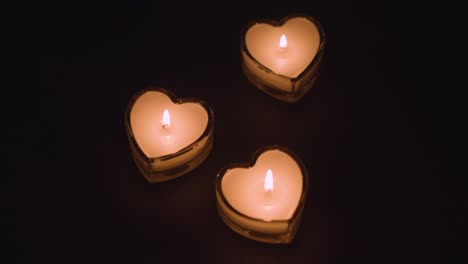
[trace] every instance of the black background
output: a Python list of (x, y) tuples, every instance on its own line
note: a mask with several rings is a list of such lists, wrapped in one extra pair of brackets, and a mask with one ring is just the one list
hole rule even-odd
[[(450, 105), (448, 98), (456, 96), (439, 73), (445, 62), (444, 38), (435, 33), (447, 30), (441, 23), (426, 23), (445, 11), (428, 3), (410, 5), (404, 2), (356, 1), (261, 1), (201, 3), (141, 1), (91, 3), (80, 1), (38, 5), (31, 22), (34, 51), (39, 55), (39, 85), (18, 90), (14, 118), (14, 147), (9, 160), (16, 172), (15, 219), (16, 254), (18, 262), (101, 263), (164, 263), (170, 261), (284, 263), (409, 263), (438, 262), (441, 258), (440, 245), (448, 241), (448, 233), (441, 224), (441, 196), (446, 196), (437, 176), (446, 174), (442, 158), (447, 155), (447, 144), (439, 138), (450, 123), (445, 114)], [(248, 161), (257, 148), (277, 143), (290, 148), (301, 157), (310, 174), (310, 186), (302, 224), (294, 241), (289, 245), (268, 245), (245, 239), (232, 232), (221, 220), (216, 211), (214, 180), (219, 169), (232, 162)], [(131, 158), (124, 126), (124, 112), (130, 96), (149, 85), (156, 85), (170, 90), (180, 97), (201, 98), (210, 104), (215, 114), (215, 136), (214, 147), (208, 159), (197, 169), (181, 178), (161, 184), (150, 184), (140, 174)], [(263, 18), (280, 19), (289, 13), (306, 13), (318, 19), (324, 28), (327, 40), (320, 78), (313, 89), (299, 102), (291, 105), (274, 100), (251, 85), (242, 74), (240, 66), (240, 32), (249, 21)], [(454, 221), (462, 221), (459, 215)]]

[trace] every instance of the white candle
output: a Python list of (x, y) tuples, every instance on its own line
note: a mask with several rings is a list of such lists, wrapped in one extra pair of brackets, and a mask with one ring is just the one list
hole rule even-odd
[(297, 77), (310, 63), (316, 54), (319, 46), (320, 40), (319, 32), (315, 25), (305, 18), (293, 18), (280, 27), (274, 27), (268, 24), (256, 24), (249, 29), (246, 34), (246, 40), (247, 48), (250, 52), (252, 56), (265, 66), (278, 74), (293, 78)]
[[(299, 161), (294, 158), (284, 150), (280, 148), (271, 148), (259, 155), (254, 166), (246, 168), (234, 168), (228, 169), (221, 175), (220, 186), (220, 191), (218, 188), (218, 203), (221, 213), (228, 218), (228, 222), (232, 222), (241, 229), (260, 233), (267, 237), (286, 235), (286, 242), (290, 242), (290, 229), (291, 220), (297, 212), (301, 199), (303, 199), (305, 194), (304, 187), (305, 170)], [(255, 239), (265, 241), (260, 238), (252, 237)]]
[[(304, 89), (310, 88), (314, 74), (317, 70), (312, 68), (315, 64), (319, 65), (319, 60), (322, 54), (324, 45), (324, 35), (318, 22), (309, 17), (292, 17), (284, 20), (283, 23), (274, 25), (264, 22), (258, 22), (254, 23), (246, 30), (243, 43), (243, 59), (244, 71), (252, 82), (261, 90), (265, 91), (265, 86), (283, 93), (290, 93), (289, 98), (274, 96), (280, 99), (291, 102), (297, 100), (305, 93)], [(295, 98), (293, 93), (299, 93)]]
[[(135, 149), (134, 157), (136, 154), (137, 163), (145, 163), (145, 160), (150, 160), (149, 164), (144, 164), (142, 169), (154, 172), (162, 172), (186, 165), (203, 153), (211, 142), (210, 137), (206, 137), (206, 134), (211, 134), (209, 125), (211, 116), (211, 110), (205, 108), (204, 105), (195, 101), (183, 103), (173, 101), (164, 89), (144, 91), (133, 101), (129, 111), (129, 131), (134, 141), (134, 148), (141, 150), (143, 157)], [(171, 177), (182, 173), (172, 173)], [(153, 178), (151, 181), (159, 181)]]

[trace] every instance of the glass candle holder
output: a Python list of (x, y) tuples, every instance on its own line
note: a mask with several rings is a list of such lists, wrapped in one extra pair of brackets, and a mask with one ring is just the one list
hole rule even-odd
[(190, 172), (203, 162), (209, 154), (213, 145), (214, 115), (210, 107), (203, 101), (196, 99), (179, 99), (169, 91), (158, 87), (149, 87), (134, 95), (127, 107), (125, 115), (125, 124), (130, 146), (131, 153), (139, 170), (148, 181), (153, 183), (170, 180)]
[(242, 33), (241, 38), (242, 68), (245, 75), (250, 82), (259, 89), (269, 95), (284, 102), (293, 103), (301, 99), (314, 84), (319, 75), (319, 68), (323, 56), (325, 44), (325, 35), (322, 27), (318, 21), (312, 17), (305, 15), (298, 14), (287, 16), (280, 21), (260, 20), (249, 23)]
[(250, 162), (232, 164), (224, 168), (218, 173), (215, 184), (217, 201), (217, 208), (220, 215), (225, 224), (237, 233), (247, 238), (268, 243), (290, 243), (294, 238), (299, 226), (306, 199), (308, 184), (308, 177), (305, 167), (300, 159), (291, 151), (284, 147), (274, 145), (259, 149), (254, 155)]

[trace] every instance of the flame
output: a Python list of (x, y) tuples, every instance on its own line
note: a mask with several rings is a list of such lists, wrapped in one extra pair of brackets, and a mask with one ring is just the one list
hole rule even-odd
[(170, 115), (168, 109), (165, 109), (163, 115), (162, 123), (163, 127), (170, 126), (171, 124), (171, 120)]
[(288, 45), (286, 36), (283, 33), (282, 35), (279, 42), (279, 47), (282, 49), (287, 48)]
[(271, 169), (268, 169), (267, 173), (266, 174), (264, 184), (264, 188), (266, 192), (272, 191), (274, 187), (273, 177)]

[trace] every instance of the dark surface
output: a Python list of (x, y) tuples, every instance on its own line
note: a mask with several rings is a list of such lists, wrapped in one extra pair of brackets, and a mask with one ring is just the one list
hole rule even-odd
[[(444, 56), (426, 56), (440, 47), (430, 33), (443, 28), (435, 23), (428, 30), (423, 22), (430, 17), (426, 5), (413, 7), (397, 3), (309, 1), (287, 1), (283, 2), (202, 4), (166, 3), (137, 1), (101, 3), (66, 2), (42, 6), (35, 35), (40, 57), (40, 86), (20, 90), (18, 100), (30, 110), (19, 109), (13, 141), (17, 142), (10, 162), (16, 171), (16, 251), (18, 262), (101, 263), (165, 263), (170, 260), (239, 263), (416, 263), (439, 262), (441, 257), (440, 198), (443, 192), (436, 176), (444, 173), (442, 159), (447, 153), (446, 143), (437, 140), (448, 121), (443, 118), (448, 92), (435, 84), (442, 79), (433, 65), (442, 65)], [(216, 211), (214, 181), (217, 171), (231, 162), (248, 161), (257, 148), (277, 143), (290, 148), (301, 157), (310, 174), (310, 190), (300, 229), (291, 245), (270, 245), (248, 240), (232, 232), (221, 220)], [(185, 176), (166, 183), (150, 184), (140, 174), (131, 158), (124, 126), (124, 110), (131, 96), (148, 85), (156, 85), (170, 90), (180, 97), (201, 98), (210, 104), (215, 114), (215, 138), (213, 152), (199, 168)], [(296, 12), (311, 14), (322, 23), (328, 39), (320, 77), (315, 87), (298, 103), (291, 105), (276, 101), (252, 86), (240, 72), (240, 30), (251, 20), (262, 18), (280, 19), (284, 15)]]

